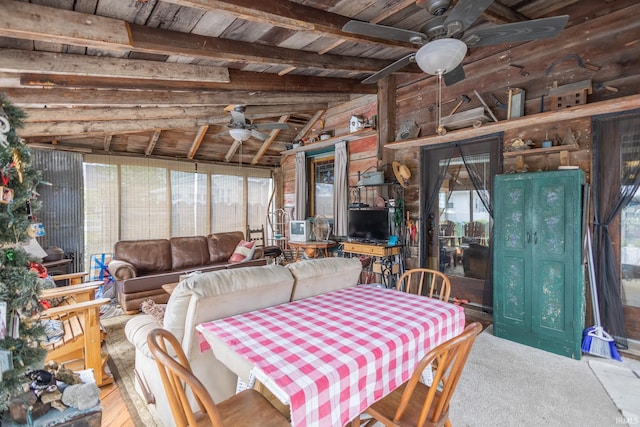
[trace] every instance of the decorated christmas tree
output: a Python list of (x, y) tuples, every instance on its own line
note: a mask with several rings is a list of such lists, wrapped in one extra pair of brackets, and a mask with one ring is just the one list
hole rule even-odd
[(32, 209), (36, 211), (38, 207), (36, 187), (40, 182), (39, 173), (31, 167), (31, 152), (19, 137), (17, 131), (22, 125), (23, 111), (11, 104), (4, 96), (0, 95), (0, 190), (1, 195), (0, 204), (0, 369), (1, 373), (0, 392), (0, 410), (5, 409), (10, 398), (21, 393), (25, 372), (42, 367), (46, 352), (38, 343), (45, 332), (36, 317), (41, 308), (38, 296), (42, 283), (38, 273), (41, 261), (28, 253), (24, 245), (32, 241), (34, 234)]

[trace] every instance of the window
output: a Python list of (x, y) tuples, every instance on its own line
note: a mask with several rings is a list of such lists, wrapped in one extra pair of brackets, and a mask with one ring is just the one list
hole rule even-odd
[(140, 165), (122, 165), (121, 170), (120, 200), (121, 198), (120, 223), (120, 237), (124, 240), (159, 238), (157, 236), (168, 236), (170, 228), (170, 219), (168, 205), (168, 178), (166, 168)]
[[(637, 190), (628, 204), (622, 209), (621, 218), (621, 264), (622, 301), (625, 306), (640, 307), (640, 190)], [(621, 162), (622, 176), (631, 176), (633, 169), (638, 168), (637, 148), (640, 144), (640, 134), (631, 134), (622, 136)], [(629, 187), (629, 192), (634, 191)]]
[(268, 227), (266, 217), (267, 219), (268, 202), (270, 199), (273, 192), (273, 180), (269, 178), (247, 177), (248, 207), (247, 211), (248, 225), (254, 229), (264, 224), (266, 230)]
[[(246, 232), (247, 224), (253, 227), (266, 224), (267, 209), (273, 186), (270, 170), (219, 165), (196, 165), (192, 163), (135, 158), (87, 155), (84, 162), (85, 240), (85, 254), (112, 253), (115, 242), (127, 239), (157, 239), (181, 236), (204, 235), (215, 232), (239, 231)], [(85, 258), (85, 265), (89, 265), (89, 260)]]
[(211, 175), (212, 201), (211, 218), (212, 232), (220, 232), (238, 230), (245, 230), (244, 222), (245, 214), (244, 196), (242, 191), (237, 191), (243, 189), (243, 177), (231, 175), (217, 175)]
[(311, 187), (311, 208), (310, 210), (311, 216), (322, 215), (328, 218), (333, 218), (334, 171), (334, 158), (332, 154), (331, 156), (312, 158), (311, 161), (310, 173), (311, 177), (310, 183)]
[(207, 175), (195, 172), (176, 171), (171, 170), (171, 236), (183, 236), (202, 235), (207, 234), (208, 228), (208, 223), (206, 214), (207, 210)]

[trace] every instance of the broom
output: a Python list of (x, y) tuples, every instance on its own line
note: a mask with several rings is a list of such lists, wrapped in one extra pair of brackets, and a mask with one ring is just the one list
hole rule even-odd
[(595, 325), (586, 329), (583, 334), (582, 351), (592, 355), (623, 361), (615, 345), (614, 339), (602, 328), (598, 303), (598, 299), (593, 261), (593, 254), (590, 228), (587, 227), (585, 239), (587, 248), (587, 260), (593, 312)]

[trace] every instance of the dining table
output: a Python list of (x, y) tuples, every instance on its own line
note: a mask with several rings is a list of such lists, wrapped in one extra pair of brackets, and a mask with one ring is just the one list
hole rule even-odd
[(421, 358), (431, 349), (461, 333), (466, 325), (463, 307), (428, 297), (367, 285), (358, 285), (279, 305), (199, 324), (201, 352), (212, 350), (217, 358), (223, 361), (241, 357), (242, 363), (230, 363), (235, 366), (250, 364), (252, 376), (259, 380), (290, 408), (292, 426), (311, 427), (343, 426), (358, 416), (368, 407), (407, 381)]

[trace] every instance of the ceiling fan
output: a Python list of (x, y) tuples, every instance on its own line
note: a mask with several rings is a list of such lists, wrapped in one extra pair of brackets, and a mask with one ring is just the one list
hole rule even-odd
[(416, 4), (427, 9), (434, 17), (427, 22), (420, 32), (353, 20), (343, 26), (342, 31), (361, 35), (411, 43), (419, 47), (418, 52), (407, 55), (367, 78), (361, 83), (373, 83), (413, 62), (417, 63), (420, 68), (428, 74), (441, 76), (448, 86), (465, 79), (465, 74), (461, 64), (468, 47), (485, 46), (506, 43), (517, 43), (555, 37), (565, 26), (568, 20), (568, 15), (523, 21), (466, 31), (495, 0), (459, 0), (448, 14), (444, 14), (451, 5), (451, 0), (417, 0)]
[(243, 142), (247, 140), (252, 136), (261, 140), (266, 140), (269, 136), (259, 131), (262, 130), (288, 129), (288, 124), (284, 123), (258, 123), (254, 124), (245, 117), (246, 106), (242, 105), (233, 105), (224, 109), (231, 113), (231, 122), (225, 126), (229, 128), (228, 133), (235, 141)]

